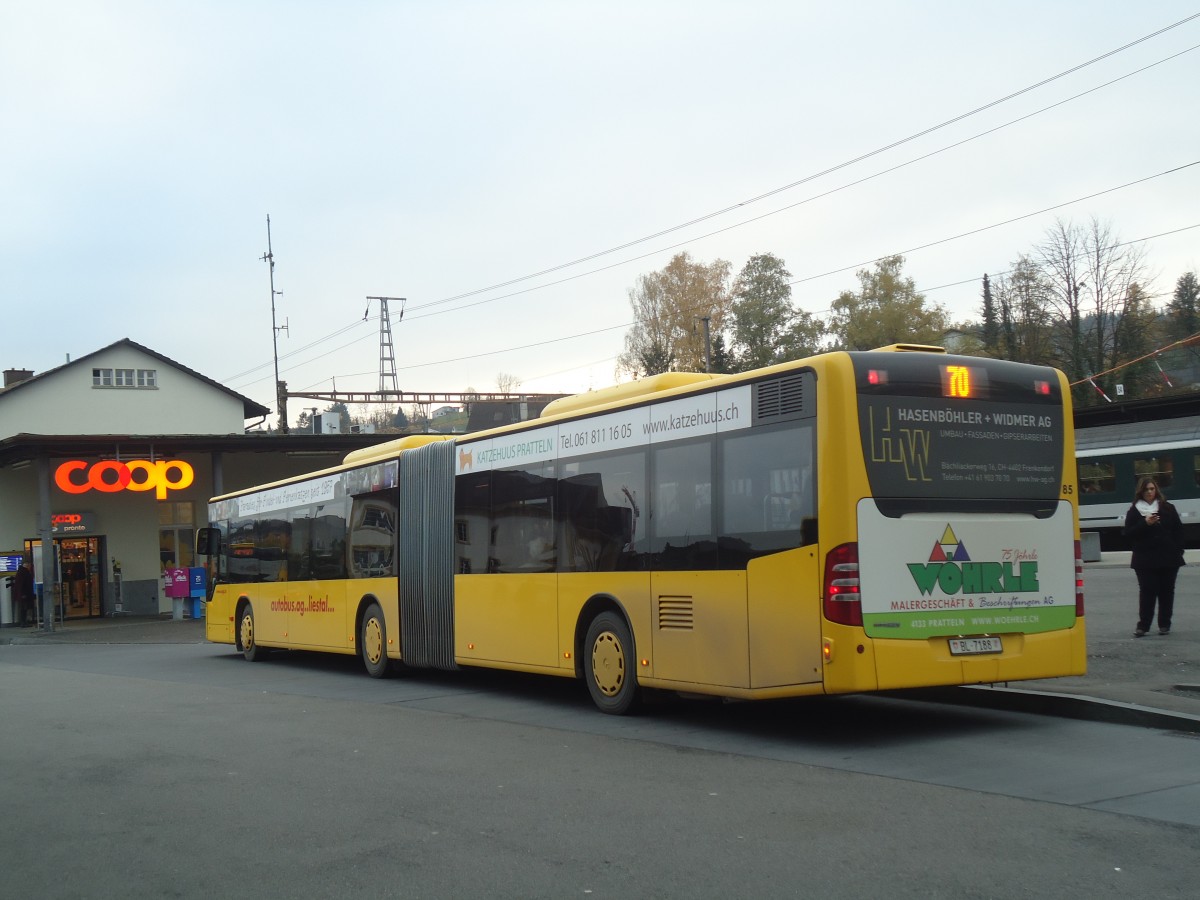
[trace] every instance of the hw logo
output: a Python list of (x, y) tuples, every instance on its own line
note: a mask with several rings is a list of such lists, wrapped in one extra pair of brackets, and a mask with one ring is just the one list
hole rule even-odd
[(964, 542), (959, 539), (948, 523), (940, 539), (935, 542), (927, 562), (906, 564), (908, 569), (922, 595), (931, 595), (935, 589), (946, 595), (967, 594), (1027, 593), (1039, 591), (1038, 576), (1038, 561), (1025, 560), (1018, 563), (993, 561), (973, 561)]
[(876, 423), (876, 409), (869, 409), (869, 420), (871, 462), (897, 464), (903, 468), (905, 480), (912, 482), (932, 482), (932, 478), (927, 472), (931, 446), (931, 432), (927, 429), (893, 427), (891, 409), (880, 410), (882, 422)]

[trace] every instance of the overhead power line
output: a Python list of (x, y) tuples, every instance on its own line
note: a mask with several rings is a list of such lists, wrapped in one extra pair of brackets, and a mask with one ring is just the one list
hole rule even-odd
[[(864, 183), (948, 151), (1061, 106), (1199, 49), (1199, 44), (1181, 51), (1037, 110), (891, 167), (774, 210), (672, 245), (585, 272), (499, 296), (452, 308), (409, 317), (415, 319), (458, 311), (540, 290), (595, 274), (738, 228)], [(1056, 75), (884, 147), (737, 204), (630, 242), (525, 276), (439, 300), (410, 306), (412, 310), (432, 307), (473, 296), (573, 266), (684, 228), (769, 197), (876, 155), (964, 119), (1049, 83), (1159, 35), (1199, 17), (1198, 13)], [(289, 359), (361, 325), (363, 320), (356, 321), (284, 355), (281, 359)], [(222, 380), (227, 384), (248, 376), (271, 365), (270, 360)]]
[(440, 305), (495, 290), (568, 268), (620, 251), (742, 208), (876, 156), (959, 122), (1051, 83), (1161, 35), (1200, 17), (1199, 12), (1178, 21), (1079, 64), (935, 125), (926, 128), (876, 149), (768, 191), (684, 222), (597, 252), (526, 275), (438, 300), (412, 306), (414, 310)]
[(1019, 221), (1102, 196), (1164, 176), (1178, 172), (1200, 164), (1200, 159), (1111, 188), (988, 225), (910, 248), (905, 250), (901, 250), (855, 264), (794, 280), (788, 283), (793, 285), (856, 269), (893, 256), (904, 255), (926, 249), (977, 234)]
[[(1195, 224), (1131, 240), (1116, 243), (1107, 248), (1113, 250), (1133, 244), (1152, 240), (1200, 227), (1200, 223)], [(930, 292), (977, 282), (979, 281), (979, 275), (971, 278), (926, 288), (922, 288), (921, 292), (926, 294)], [(1011, 274), (1014, 270), (1009, 270), (986, 273), (991, 277), (1000, 277)], [(1072, 260), (1081, 258), (1088, 255), (1085, 251), (1071, 257)], [(1160, 294), (1152, 296), (1163, 296)]]
[[(497, 350), (468, 355), (451, 359), (438, 360), (425, 363), (421, 363), (400, 367), (405, 370), (409, 369), (425, 368), (446, 363), (459, 362), (476, 359), (544, 346), (555, 343), (562, 342), (605, 332), (633, 326), (635, 322), (631, 321), (585, 332), (568, 335), (558, 338), (549, 339), (544, 341)], [(1181, 228), (1168, 231), (1147, 237), (1134, 239), (1113, 246), (1118, 247), (1173, 234), (1195, 228), (1200, 228), (1200, 222), (1192, 225)], [(944, 243), (955, 238), (949, 238), (934, 242), (925, 246), (933, 246), (937, 244)], [(969, 235), (985, 229), (976, 229), (975, 231), (967, 232), (956, 237), (961, 237)], [(953, 284), (962, 284), (978, 280), (977, 278), (956, 282)], [(1164, 294), (1157, 294), (1156, 297), (1166, 296)], [(882, 256), (877, 259), (884, 259), (888, 256)], [(1007, 274), (998, 271), (997, 275)], [(925, 292), (923, 288), (921, 292)]]
[(1101, 372), (1091, 374), (1082, 379), (1070, 383), (1071, 387), (1079, 386), (1090, 382), (1094, 379), (1118, 372), (1144, 361), (1156, 357), (1173, 349), (1188, 347), (1200, 342), (1200, 331), (1187, 337), (1166, 345), (1134, 359), (1119, 364)]
[[(453, 307), (411, 316), (412, 320), (451, 313), (512, 298), (577, 280), (710, 238), (832, 195), (923, 161), (1049, 111), (1200, 48), (1199, 44), (1077, 94), (950, 144), (895, 165), (787, 205), (675, 243), (659, 247), (641, 254), (551, 281)], [(439, 305), (449, 301), (436, 301), (431, 303), (415, 305), (413, 310)], [(457, 299), (483, 292), (484, 289), (449, 299)], [(525, 279), (517, 279), (507, 284), (512, 284)]]
[[(534, 343), (474, 354), (398, 367), (401, 371), (449, 363), (483, 358), (557, 343), (633, 326), (634, 322), (624, 322), (611, 326)], [(852, 270), (895, 255), (902, 255), (939, 245), (1013, 222), (1022, 220), (1038, 214), (1034, 212), (924, 244), (912, 249), (883, 255), (862, 263), (844, 267), (817, 275), (803, 277), (788, 283), (793, 284), (806, 282), (830, 275)], [(1134, 185), (1199, 164), (1200, 160), (1150, 176), (1044, 209), (1038, 212), (1052, 210)], [(1132, 239), (1113, 246), (1118, 247), (1163, 237), (1200, 227), (1200, 222), (1144, 237)], [(364, 337), (333, 349), (303, 362), (298, 365), (308, 364), (361, 341)], [(951, 287), (978, 280), (977, 277), (922, 290), (926, 292)], [(341, 377), (352, 377), (356, 374), (372, 374), (368, 373), (352, 373)], [(1001, 276), (1009, 272), (999, 271), (994, 275)]]

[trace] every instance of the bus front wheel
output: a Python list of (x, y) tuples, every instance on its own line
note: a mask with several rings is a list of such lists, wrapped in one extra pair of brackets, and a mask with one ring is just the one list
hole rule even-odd
[(389, 664), (386, 651), (386, 627), (381, 607), (376, 603), (371, 603), (364, 612), (360, 634), (360, 654), (367, 672), (371, 677), (380, 678), (388, 674)]
[(624, 715), (636, 709), (640, 700), (635, 669), (635, 651), (631, 632), (623, 617), (613, 611), (605, 611), (596, 616), (589, 626), (585, 640), (586, 676), (589, 692), (595, 705), (603, 712), (615, 715)]
[(253, 608), (248, 602), (243, 608), (239, 626), (239, 637), (244, 658), (248, 661), (254, 662), (264, 660), (267, 650), (259, 645), (256, 638)]

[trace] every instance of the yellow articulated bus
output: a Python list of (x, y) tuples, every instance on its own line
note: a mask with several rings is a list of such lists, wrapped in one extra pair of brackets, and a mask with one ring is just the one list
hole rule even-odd
[(259, 660), (272, 647), (359, 655), (373, 677), (397, 667), (492, 667), (582, 679), (600, 710), (618, 715), (633, 710), (645, 688), (749, 699), (1015, 681), (1085, 673), (1086, 657), (1072, 416), (1067, 382), (1054, 368), (947, 354), (939, 348), (900, 345), (869, 352), (835, 352), (738, 375), (671, 373), (553, 402), (537, 420), (463, 436), (412, 436), (351, 453), (340, 467), (214, 498), (198, 541), (212, 572), (206, 635)]

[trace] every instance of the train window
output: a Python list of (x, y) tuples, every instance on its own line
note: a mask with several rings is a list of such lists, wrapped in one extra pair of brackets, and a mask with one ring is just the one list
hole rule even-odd
[(1195, 455), (1193, 458), (1193, 484), (1200, 487), (1200, 455)]
[(1078, 477), (1081, 493), (1087, 494), (1108, 493), (1116, 490), (1116, 467), (1114, 462), (1110, 460), (1090, 460), (1080, 461), (1078, 468)]
[(1159, 486), (1165, 489), (1172, 486), (1173, 480), (1173, 460), (1169, 457), (1161, 456), (1137, 459), (1136, 457), (1133, 462), (1135, 478), (1140, 479), (1146, 476), (1152, 477)]

